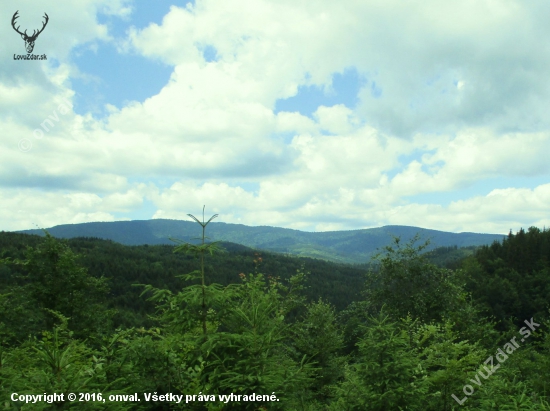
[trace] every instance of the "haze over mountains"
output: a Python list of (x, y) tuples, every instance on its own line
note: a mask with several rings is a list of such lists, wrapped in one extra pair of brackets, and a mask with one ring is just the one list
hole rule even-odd
[[(317, 232), (306, 232), (284, 228), (265, 226), (250, 226), (212, 221), (207, 227), (206, 233), (210, 241), (221, 241), (241, 244), (248, 247), (304, 257), (318, 258), (341, 263), (367, 263), (374, 254), (392, 242), (392, 236), (399, 236), (405, 243), (419, 233), (422, 240), (430, 239), (431, 243), (427, 250), (442, 247), (456, 246), (460, 247), (479, 246), (502, 240), (504, 236), (499, 234), (453, 233), (408, 226), (387, 226), (376, 228), (345, 231)], [(155, 219), (129, 221), (84, 223), (78, 224), (59, 225), (48, 229), (49, 234), (59, 238), (94, 237), (111, 240), (125, 245), (162, 244), (175, 244), (170, 238), (188, 242), (195, 242), (202, 233), (200, 226), (196, 222), (176, 220)], [(21, 233), (44, 235), (43, 231), (39, 229), (17, 231)]]

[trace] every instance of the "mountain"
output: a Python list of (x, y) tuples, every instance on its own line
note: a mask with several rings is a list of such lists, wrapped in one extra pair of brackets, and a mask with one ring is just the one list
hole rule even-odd
[[(392, 242), (392, 235), (401, 237), (404, 243), (419, 233), (422, 240), (430, 239), (431, 243), (427, 250), (431, 250), (437, 247), (466, 247), (490, 244), (503, 239), (505, 235), (469, 233), (454, 233), (407, 226), (387, 226), (376, 228), (345, 231), (317, 232), (306, 232), (290, 229), (266, 226), (248, 226), (240, 224), (231, 224), (220, 222), (212, 222), (207, 226), (206, 234), (211, 241), (223, 241), (241, 244), (248, 247), (280, 253), (321, 259), (343, 263), (367, 263), (374, 254)], [(196, 222), (176, 220), (155, 219), (130, 221), (103, 222), (60, 225), (47, 229), (50, 234), (59, 238), (92, 237), (111, 240), (126, 245), (141, 245), (174, 244), (170, 238), (188, 242), (196, 242), (202, 231)], [(41, 229), (17, 231), (21, 233), (45, 235)]]

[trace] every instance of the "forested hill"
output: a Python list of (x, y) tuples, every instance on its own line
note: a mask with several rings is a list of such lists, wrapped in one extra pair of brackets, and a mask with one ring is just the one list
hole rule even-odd
[[(175, 245), (154, 245), (127, 246), (112, 241), (95, 238), (73, 238), (66, 241), (73, 253), (79, 255), (78, 261), (94, 278), (107, 277), (111, 292), (111, 307), (118, 310), (120, 323), (127, 326), (141, 326), (147, 315), (153, 314), (152, 306), (139, 296), (143, 289), (131, 284), (149, 284), (176, 292), (187, 283), (177, 277), (197, 269), (198, 260), (191, 255), (174, 254)], [(235, 243), (223, 242), (220, 245), (226, 252), (206, 257), (207, 283), (218, 283), (224, 285), (240, 282), (239, 274), (259, 271), (274, 278), (278, 277), (285, 281), (301, 269), (310, 273), (306, 279), (304, 293), (308, 301), (314, 301), (320, 298), (329, 302), (339, 309), (344, 309), (350, 302), (359, 298), (367, 270), (316, 259), (283, 255), (262, 251), (257, 251)], [(0, 232), (0, 258), (23, 259), (27, 247), (36, 247), (44, 241), (43, 237), (18, 233)], [(0, 287), (7, 277), (7, 266), (0, 266)]]
[[(66, 240), (0, 231), (0, 409), (26, 409), (23, 395), (62, 393), (51, 403), (31, 404), (28, 409), (143, 411), (185, 410), (202, 411), (318, 411), (362, 410), (485, 411), (503, 410), (549, 411), (550, 339), (550, 231), (532, 227), (478, 249), (449, 247), (422, 254), (423, 244), (396, 240), (384, 250), (373, 270), (249, 249), (241, 245), (221, 243), (230, 252), (222, 253), (215, 244), (148, 245), (126, 246), (107, 240), (80, 238)], [(154, 393), (157, 397), (181, 396), (187, 403), (148, 398)], [(80, 402), (67, 397), (67, 393), (89, 393)], [(455, 267), (445, 268), (430, 263), (435, 259)], [(239, 396), (228, 402), (223, 399), (236, 392)]]
[[(504, 235), (469, 233), (453, 233), (408, 226), (387, 226), (376, 228), (346, 231), (310, 232), (267, 226), (259, 226), (255, 227), (238, 224), (230, 224), (219, 222), (213, 222), (208, 225), (209, 230), (208, 235), (212, 241), (224, 241), (236, 243), (257, 249), (306, 257), (316, 258), (343, 263), (367, 263), (375, 253), (392, 242), (392, 236), (399, 236), (405, 243), (419, 233), (423, 240), (431, 239), (431, 244), (427, 250), (452, 246), (465, 247), (487, 245), (503, 239)], [(200, 230), (196, 223), (189, 221), (155, 219), (153, 220), (85, 223), (79, 224), (60, 225), (47, 229), (52, 236), (60, 238), (93, 237), (112, 240), (125, 245), (140, 245), (175, 244), (168, 238), (173, 238), (188, 242), (199, 236)], [(20, 233), (44, 235), (43, 230), (25, 230)]]
[[(175, 245), (153, 245), (127, 246), (108, 240), (80, 237), (66, 240), (69, 248), (79, 257), (78, 261), (93, 278), (107, 277), (111, 293), (111, 307), (118, 311), (119, 325), (134, 326), (146, 324), (146, 316), (154, 313), (153, 306), (140, 297), (142, 289), (131, 284), (150, 284), (175, 292), (187, 283), (177, 277), (197, 269), (197, 260), (192, 255), (174, 254)], [(305, 280), (304, 294), (308, 301), (315, 301), (320, 298), (332, 304), (339, 310), (345, 309), (350, 303), (360, 298), (360, 292), (363, 288), (368, 265), (357, 267), (305, 257), (290, 256), (264, 251), (257, 251), (239, 244), (221, 241), (220, 245), (226, 252), (206, 257), (207, 282), (225, 285), (238, 282), (240, 273), (250, 273), (256, 270), (268, 275), (287, 280), (300, 269), (310, 273)], [(36, 247), (45, 240), (41, 236), (17, 233), (0, 232), (0, 258), (24, 259), (26, 247)], [(472, 255), (474, 248), (445, 247), (436, 249), (426, 254), (428, 260), (440, 266), (454, 267), (465, 257)], [(7, 266), (0, 266), (0, 287), (7, 279)]]

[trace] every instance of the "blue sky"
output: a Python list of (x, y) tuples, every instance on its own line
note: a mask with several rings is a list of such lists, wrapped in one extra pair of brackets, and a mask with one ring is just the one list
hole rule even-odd
[(8, 23), (1, 26), (0, 96), (0, 230), (15, 230), (79, 222), (163, 218), (182, 219), (203, 209), (220, 215), (219, 221), (252, 225), (270, 225), (310, 231), (348, 230), (398, 224), (458, 232), (507, 233), (531, 226), (550, 227), (550, 119), (546, 111), (550, 104), (549, 4), (541, 0), (496, 3), (488, 0), (459, 2), (379, 0), (332, 2), (265, 1), (261, 0), (205, 1), (88, 0), (45, 4), (36, 0), (3, 1), (2, 9), (10, 16), (18, 10), (21, 29), (40, 28), (44, 11), (49, 15), (48, 25), (36, 40), (34, 54), (47, 54), (47, 61), (27, 61), (14, 57), (27, 54), (22, 39)]

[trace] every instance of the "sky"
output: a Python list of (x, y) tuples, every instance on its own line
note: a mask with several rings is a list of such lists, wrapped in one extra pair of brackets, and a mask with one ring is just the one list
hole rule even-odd
[[(187, 214), (219, 214), (217, 221), (255, 226), (266, 225), (309, 231), (353, 230), (390, 225), (407, 225), (446, 231), (504, 234), (524, 227), (550, 227), (550, 3), (546, 0), (344, 0), (340, 1), (268, 0), (84, 0), (74, 1), (2, 0), (0, 54), (0, 230), (8, 231), (96, 221), (144, 220), (161, 218), (188, 220)], [(25, 43), (9, 22), (18, 10), (15, 27), (29, 35), (42, 27), (47, 12), (48, 24), (35, 40), (33, 55), (47, 55), (47, 60), (25, 60)]]

